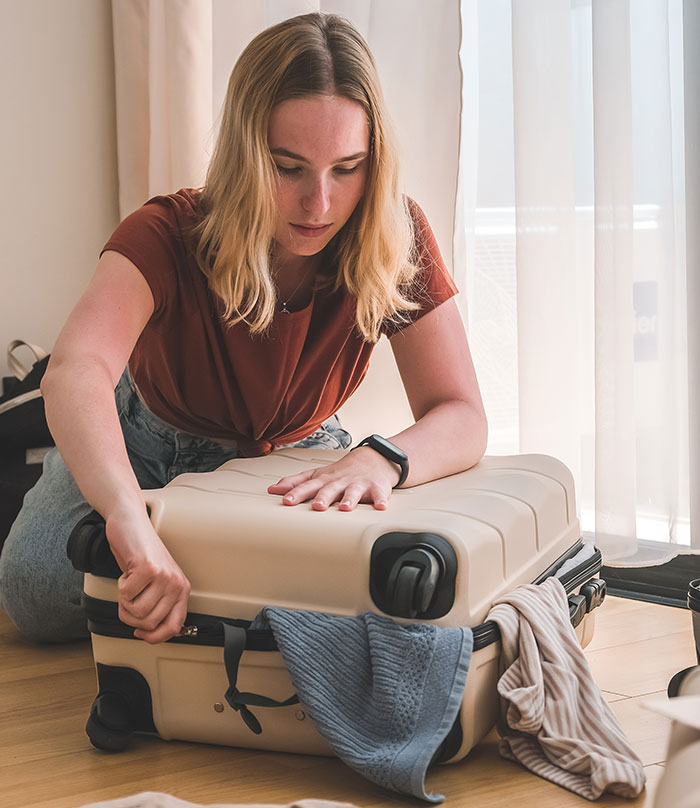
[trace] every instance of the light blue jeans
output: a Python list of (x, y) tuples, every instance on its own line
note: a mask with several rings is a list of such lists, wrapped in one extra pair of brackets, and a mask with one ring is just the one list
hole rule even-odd
[[(81, 608), (82, 574), (74, 570), (66, 554), (67, 540), (75, 524), (93, 509), (86, 502), (57, 450), (53, 448), (45, 457), (42, 477), (26, 496), (21, 510), (7, 537), (0, 559), (0, 604), (18, 629), (36, 642), (63, 642), (88, 637), (86, 621)], [(115, 392), (118, 412), (130, 461), (142, 489), (162, 487), (178, 475), (187, 472), (207, 472), (238, 456), (237, 448), (179, 431), (152, 413), (142, 402), (126, 370)], [(292, 445), (299, 447), (348, 448), (352, 438), (334, 415), (312, 435)]]

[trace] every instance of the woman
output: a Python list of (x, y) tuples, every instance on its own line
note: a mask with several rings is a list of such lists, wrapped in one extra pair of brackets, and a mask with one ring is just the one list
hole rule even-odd
[(185, 619), (190, 584), (153, 530), (139, 489), (162, 486), (179, 472), (212, 470), (232, 457), (262, 455), (287, 444), (347, 447), (351, 440), (333, 415), (363, 379), (374, 342), (387, 333), (416, 422), (387, 443), (373, 440), (320, 469), (282, 479), (267, 490), (288, 505), (310, 502), (312, 508), (352, 511), (359, 502), (385, 509), (394, 485), (410, 486), (466, 469), (481, 459), (486, 443), (486, 420), (452, 284), (422, 211), (399, 194), (396, 156), (371, 53), (355, 29), (341, 18), (310, 13), (265, 30), (245, 49), (231, 75), (219, 137), (204, 188), (155, 198), (122, 222), (103, 250), (94, 277), (59, 335), (42, 387), (48, 420), (58, 448), (47, 456), (42, 479), (28, 495), (0, 559), (0, 594), (3, 606), (20, 630), (36, 640), (59, 641), (87, 635), (79, 603), (81, 579), (65, 559), (66, 539), (73, 525), (93, 507), (105, 517), (108, 540), (123, 572), (118, 584), (120, 619), (135, 628), (136, 636), (153, 643), (177, 635)]

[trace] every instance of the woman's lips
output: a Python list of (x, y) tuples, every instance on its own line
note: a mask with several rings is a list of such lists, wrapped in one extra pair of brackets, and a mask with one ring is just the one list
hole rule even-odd
[(316, 226), (312, 225), (290, 224), (294, 231), (306, 238), (316, 238), (323, 235), (331, 228), (331, 224), (320, 225)]

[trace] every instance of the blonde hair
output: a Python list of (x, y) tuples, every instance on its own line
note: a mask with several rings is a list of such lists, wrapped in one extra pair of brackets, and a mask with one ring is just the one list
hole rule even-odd
[(203, 219), (197, 230), (196, 258), (213, 291), (225, 304), (225, 316), (232, 323), (245, 321), (253, 334), (265, 331), (273, 319), (277, 299), (270, 263), (276, 220), (276, 168), (266, 141), (271, 108), (285, 100), (313, 95), (337, 95), (359, 103), (365, 111), (370, 129), (370, 154), (365, 192), (347, 223), (325, 249), (334, 274), (325, 280), (334, 290), (343, 286), (357, 299), (356, 324), (365, 341), (378, 341), (384, 321), (399, 323), (406, 319), (402, 313), (419, 307), (406, 296), (416, 271), (412, 219), (399, 187), (397, 150), (383, 101), (376, 66), (366, 42), (348, 21), (333, 15), (314, 13), (291, 18), (262, 32), (249, 43), (235, 65), (229, 81), (220, 130), (201, 196)]

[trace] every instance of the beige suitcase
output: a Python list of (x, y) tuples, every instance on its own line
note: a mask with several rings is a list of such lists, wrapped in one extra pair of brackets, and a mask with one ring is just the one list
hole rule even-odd
[[(163, 738), (311, 754), (333, 754), (303, 704), (254, 709), (263, 731), (255, 735), (223, 699), (229, 682), (222, 660), (221, 620), (250, 622), (266, 605), (352, 616), (368, 611), (389, 615), (401, 622), (427, 621), (444, 627), (472, 627), (474, 648), (459, 718), (436, 754), (437, 762), (459, 761), (496, 723), (499, 634), (495, 624), (484, 621), (495, 599), (523, 583), (539, 582), (582, 549), (572, 476), (563, 464), (549, 456), (488, 457), (471, 470), (409, 489), (395, 491), (385, 512), (364, 504), (352, 512), (313, 512), (309, 504), (289, 508), (265, 489), (281, 477), (337, 460), (342, 451), (286, 448), (267, 457), (231, 460), (212, 473), (181, 475), (163, 489), (143, 492), (154, 527), (191, 582), (187, 635), (156, 646), (132, 639), (130, 629), (117, 621), (117, 566), (109, 552), (99, 518), (83, 520), (72, 534), (69, 552), (77, 568), (86, 571), (84, 590), (100, 689), (87, 728), (94, 745), (106, 749), (124, 749), (132, 731), (156, 732)], [(271, 638), (251, 635), (238, 672), (238, 688), (284, 702), (295, 690)], [(572, 621), (584, 646), (592, 637), (594, 615), (589, 612), (604, 599), (604, 583), (596, 578), (602, 562), (597, 552), (562, 578), (570, 597)]]

